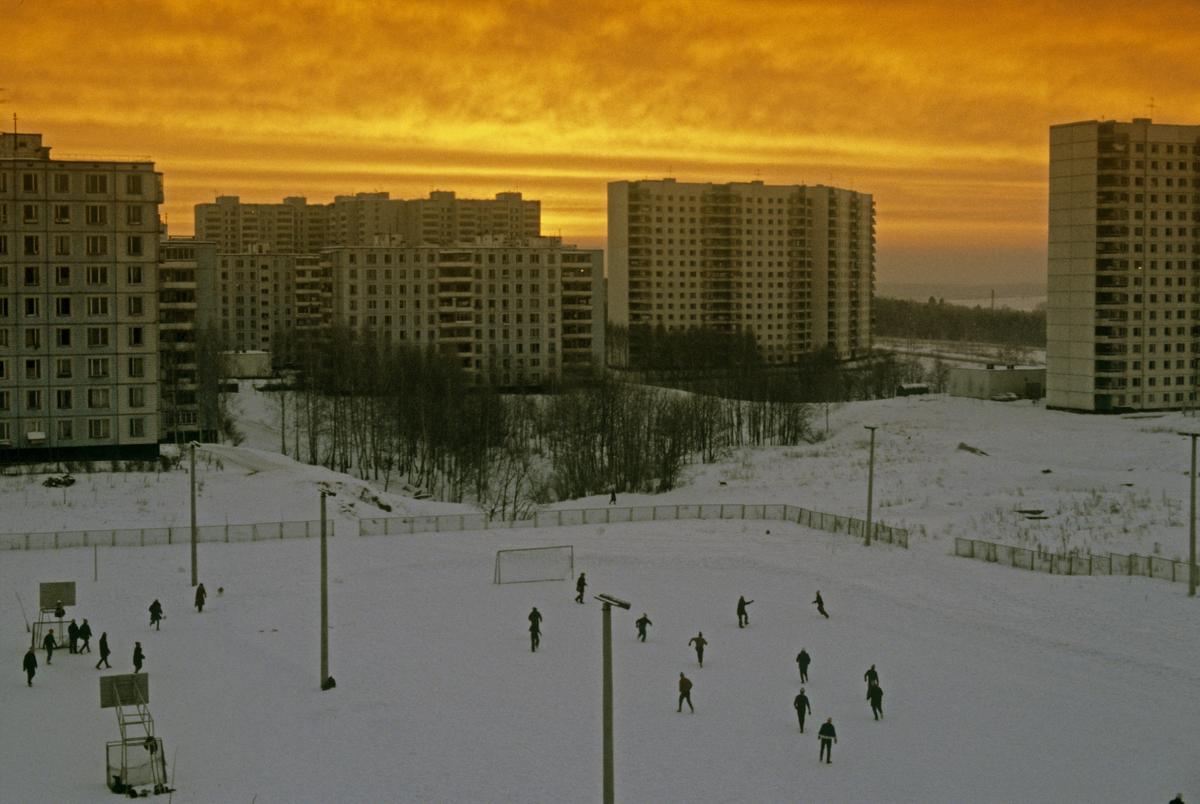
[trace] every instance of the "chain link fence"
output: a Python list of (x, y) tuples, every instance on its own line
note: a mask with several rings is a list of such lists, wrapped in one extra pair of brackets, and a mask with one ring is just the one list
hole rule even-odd
[(955, 541), (955, 555), (1028, 570), (1063, 575), (1113, 575), (1142, 576), (1183, 583), (1188, 582), (1188, 562), (1154, 556), (1126, 555), (1113, 553), (1080, 555), (1052, 553), (980, 540), (957, 537)]
[[(106, 530), (88, 530), (15, 534), (0, 534), (0, 550), (31, 550), (99, 546), (113, 547), (188, 544), (191, 539), (191, 526), (175, 526), (154, 528), (133, 528)], [(282, 522), (198, 526), (197, 541), (205, 543), (231, 543), (315, 537), (320, 535), (320, 520)], [(332, 520), (327, 522), (327, 535), (334, 536), (335, 528)]]

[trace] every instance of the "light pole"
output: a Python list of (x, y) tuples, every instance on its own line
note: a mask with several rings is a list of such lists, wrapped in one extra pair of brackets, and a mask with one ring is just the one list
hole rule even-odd
[(1195, 597), (1196, 593), (1197, 579), (1196, 551), (1196, 486), (1197, 464), (1197, 437), (1200, 437), (1200, 432), (1180, 432), (1179, 434), (1191, 438), (1190, 491), (1189, 544), (1188, 579), (1189, 588), (1188, 597)]
[(196, 495), (196, 448), (201, 445), (195, 440), (189, 442), (190, 452), (190, 518), (191, 584), (194, 588), (198, 583), (197, 548), (198, 538)]
[(615, 796), (614, 785), (613, 710), (611, 627), (611, 606), (616, 605), (627, 610), (631, 607), (630, 603), (605, 594), (599, 594), (594, 597), (602, 602), (603, 642), (603, 671), (602, 676), (603, 694), (603, 801), (607, 804), (613, 804)]
[(870, 546), (872, 538), (872, 521), (873, 487), (874, 455), (875, 431), (878, 426), (868, 425), (864, 428), (870, 431), (869, 473), (868, 479), (865, 546)]
[(323, 488), (320, 492), (320, 605), (321, 609), (320, 660), (320, 689), (325, 690), (329, 689), (328, 630), (327, 558), (326, 498), (333, 495), (332, 491)]

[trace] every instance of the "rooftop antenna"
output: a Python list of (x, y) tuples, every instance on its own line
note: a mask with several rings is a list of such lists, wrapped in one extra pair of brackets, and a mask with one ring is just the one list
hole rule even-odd
[(1151, 120), (1153, 120), (1153, 117), (1156, 106), (1154, 96), (1151, 96), (1148, 106), (1149, 111)]

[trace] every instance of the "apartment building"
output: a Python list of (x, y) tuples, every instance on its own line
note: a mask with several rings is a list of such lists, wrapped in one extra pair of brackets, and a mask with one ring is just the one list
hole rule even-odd
[(212, 404), (203, 405), (201, 386), (205, 374), (214, 372), (213, 360), (219, 360), (220, 342), (215, 339), (218, 310), (216, 300), (217, 244), (211, 241), (173, 237), (160, 242), (159, 284), (160, 422), (161, 439), (166, 442), (185, 443), (192, 440), (215, 441), (217, 427)]
[(435, 349), (454, 359), (479, 383), (511, 387), (541, 387), (574, 377), (588, 376), (601, 364), (604, 342), (603, 252), (579, 248), (545, 237), (519, 239), (485, 237), (451, 246), (384, 245), (327, 249), (321, 256), (332, 285), (332, 320), (363, 337), (374, 337), (391, 344)]
[(706, 328), (729, 332), (752, 332), (768, 363), (792, 363), (805, 354), (831, 346), (842, 359), (867, 354), (871, 345), (871, 309), (875, 260), (874, 207), (871, 195), (825, 186), (767, 185), (760, 181), (723, 184), (679, 182), (669, 179), (611, 182), (608, 188), (608, 316), (613, 324), (629, 327), (644, 326), (678, 330)]
[(162, 177), (149, 159), (54, 159), (39, 133), (0, 134), (0, 460), (153, 458), (158, 450), (158, 324), (157, 319), (159, 206), (162, 202)]
[(1050, 127), (1047, 340), (1047, 406), (1082, 411), (1156, 410), (1192, 406), (1196, 403), (1198, 337), (1200, 333), (1200, 125), (1167, 125), (1139, 117), (1129, 122), (1087, 121)]
[(454, 192), (433, 191), (427, 199), (392, 199), (387, 191), (338, 196), (330, 204), (309, 204), (304, 197), (289, 197), (276, 204), (243, 204), (237, 196), (218, 196), (214, 203), (195, 205), (195, 237), (216, 242), (220, 253), (244, 253), (261, 246), (274, 253), (317, 253), (325, 247), (371, 245), (378, 238), (402, 237), (408, 245), (463, 243), (482, 236), (535, 237), (540, 235), (540, 201), (523, 199), (519, 192), (498, 193), (494, 199), (458, 199)]

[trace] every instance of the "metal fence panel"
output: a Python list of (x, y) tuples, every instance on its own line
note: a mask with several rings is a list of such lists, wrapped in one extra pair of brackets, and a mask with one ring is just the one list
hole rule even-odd
[[(70, 532), (62, 532), (55, 534), (54, 544), (56, 548), (67, 548), (88, 546), (87, 536), (87, 532), (81, 531), (74, 531)], [(111, 533), (106, 531), (106, 534), (111, 541)]]
[(486, 516), (480, 512), (479, 514), (469, 514), (461, 515), (461, 524), (464, 530), (482, 530), (486, 528)]
[[(310, 535), (309, 524), (307, 521), (280, 522), (280, 538), (305, 538)], [(313, 534), (319, 536), (319, 526)]]
[(702, 504), (700, 507), (700, 519), (717, 519), (721, 517), (722, 506), (718, 504)]
[(0, 550), (13, 550), (26, 549), (26, 538), (25, 534), (0, 534)]
[(765, 508), (763, 505), (755, 505), (753, 504), (744, 506), (743, 518), (748, 519), (761, 519), (765, 518), (764, 512)]
[(582, 510), (559, 510), (559, 520), (558, 524), (562, 526), (575, 526), (585, 524)]
[(603, 509), (585, 509), (583, 513), (583, 520), (584, 524), (604, 524), (610, 522), (610, 513), (613, 509), (611, 507)]
[(974, 541), (961, 537), (955, 537), (955, 555), (961, 557), (965, 557), (969, 558), (974, 556)]
[(1155, 578), (1167, 580), (1173, 580), (1172, 574), (1174, 570), (1173, 561), (1155, 556), (1149, 556), (1150, 575)]
[(651, 521), (653, 520), (654, 511), (652, 507), (635, 507), (630, 509), (630, 521), (638, 522)]
[(227, 534), (227, 542), (234, 543), (248, 542), (254, 540), (254, 525), (245, 525), (231, 524), (226, 526)]
[(763, 505), (762, 517), (766, 519), (781, 520), (786, 519), (786, 506), (774, 504), (776, 505)]
[(437, 532), (437, 516), (420, 516), (412, 518), (412, 533)]
[(628, 522), (632, 521), (632, 509), (628, 508), (614, 508), (610, 510), (609, 522), (618, 523)]
[(656, 520), (675, 520), (679, 519), (678, 513), (678, 506), (671, 505), (665, 506), (654, 506), (654, 511), (653, 518)]

